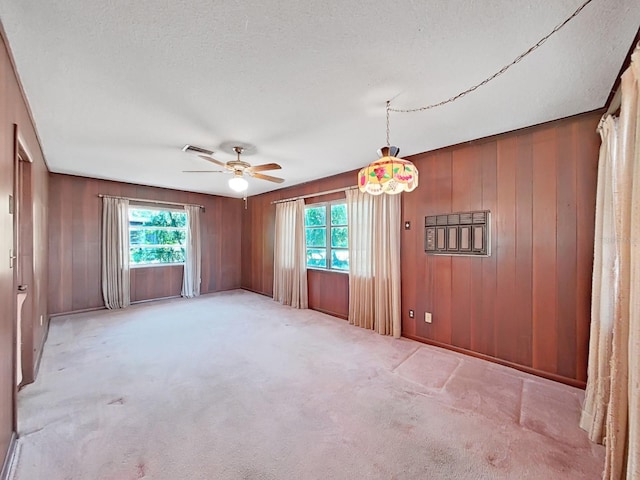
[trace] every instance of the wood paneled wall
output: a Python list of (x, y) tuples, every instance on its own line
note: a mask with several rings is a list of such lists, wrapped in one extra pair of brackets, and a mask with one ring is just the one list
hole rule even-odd
[[(275, 206), (272, 201), (331, 190), (355, 185), (356, 172), (348, 172), (312, 182), (251, 197), (247, 201), (247, 209), (243, 211), (242, 224), (242, 287), (255, 292), (270, 296), (273, 294), (273, 271), (275, 220)], [(317, 270), (308, 270), (308, 277), (309, 304), (310, 308), (344, 318), (348, 317), (348, 276), (343, 273)], [(344, 198), (344, 193), (312, 197), (305, 200), (307, 204), (334, 200), (340, 198)]]
[[(411, 222), (411, 229), (402, 231), (402, 327), (404, 336), (474, 354), (535, 373), (579, 386), (585, 382), (589, 330), (595, 196), (599, 139), (596, 129), (600, 113), (591, 113), (411, 157), (420, 170), (421, 186), (410, 194), (403, 194), (403, 220)], [(242, 222), (242, 287), (272, 296), (275, 207), (270, 201), (353, 185), (355, 181), (355, 171), (302, 185), (249, 198)], [(483, 209), (492, 211), (492, 255), (486, 258), (429, 256), (424, 253), (424, 217), (434, 214)], [(310, 271), (308, 275), (310, 307), (342, 317), (348, 316), (348, 278), (344, 274)], [(425, 312), (432, 312), (433, 322), (428, 324), (423, 321)], [(408, 309), (415, 309), (415, 319), (408, 318)], [(308, 198), (307, 203), (330, 198)]]
[[(102, 307), (104, 303), (101, 294), (100, 246), (102, 201), (97, 194), (105, 194), (154, 200), (198, 204), (206, 206), (201, 215), (202, 255), (202, 276), (201, 293), (208, 293), (240, 287), (241, 261), (240, 236), (241, 232), (242, 200), (238, 199), (193, 193), (59, 174), (50, 174), (50, 181), (50, 283), (58, 287), (49, 291), (49, 306), (52, 314)], [(180, 295), (182, 282), (182, 266), (177, 266), (131, 268), (131, 287), (132, 301), (138, 301)]]
[[(492, 357), (546, 376), (579, 385), (586, 381), (597, 167), (599, 140), (596, 129), (600, 115), (596, 113), (566, 119), (523, 130), (412, 157), (420, 172), (421, 184), (417, 190), (403, 197), (403, 220), (411, 221), (412, 229), (402, 233), (403, 334), (412, 338), (433, 342)], [(424, 217), (428, 215), (480, 209), (491, 210), (492, 256), (485, 258), (431, 256), (424, 254)], [(433, 324), (424, 323), (424, 312), (432, 312)], [(416, 319), (408, 318), (408, 309), (416, 310)]]
[(41, 348), (48, 324), (47, 297), (47, 252), (48, 234), (47, 223), (48, 189), (48, 172), (30, 115), (2, 33), (0, 37), (0, 462), (5, 458), (13, 431), (14, 412), (13, 405), (14, 379), (14, 360), (16, 288), (13, 269), (9, 268), (8, 252), (13, 248), (13, 216), (9, 212), (9, 197), (13, 194), (14, 166), (14, 133), (16, 126), (33, 163), (30, 167), (31, 175), (30, 185), (26, 186), (31, 192), (32, 205), (23, 206), (31, 217), (33, 232), (33, 242), (28, 251), (33, 266), (27, 299), (26, 315), (23, 319), (24, 347), (29, 349), (30, 360), (26, 365), (25, 378), (34, 377), (32, 371), (41, 352)]

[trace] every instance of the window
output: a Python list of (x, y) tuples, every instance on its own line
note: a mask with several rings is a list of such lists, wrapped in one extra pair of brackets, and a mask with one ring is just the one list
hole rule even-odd
[(185, 260), (185, 246), (187, 230), (187, 220), (185, 211), (164, 209), (153, 209), (138, 207), (129, 207), (129, 216), (130, 262), (132, 266), (159, 264), (182, 264)]
[(348, 224), (346, 202), (335, 203), (315, 204), (305, 207), (306, 262), (308, 267), (345, 271), (349, 269), (348, 234)]

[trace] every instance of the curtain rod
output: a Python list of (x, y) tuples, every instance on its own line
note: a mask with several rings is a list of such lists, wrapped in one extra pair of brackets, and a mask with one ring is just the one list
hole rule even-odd
[(98, 194), (98, 197), (102, 198), (106, 197), (109, 198), (113, 198), (126, 199), (130, 201), (139, 202), (158, 204), (170, 205), (183, 206), (196, 206), (204, 210), (206, 209), (203, 205), (195, 204), (184, 203), (164, 201), (155, 200), (138, 198), (127, 197), (103, 194)]
[(334, 193), (342, 192), (358, 188), (357, 186), (351, 186), (330, 190), (314, 193), (299, 196), (283, 199), (272, 201), (271, 204), (276, 204), (300, 199), (304, 199), (313, 197), (326, 195)]

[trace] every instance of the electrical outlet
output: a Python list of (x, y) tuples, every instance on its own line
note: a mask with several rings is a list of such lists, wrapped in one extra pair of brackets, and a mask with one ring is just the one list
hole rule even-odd
[(409, 318), (413, 318), (415, 317), (414, 310), (410, 309), (409, 312)]
[(432, 314), (429, 312), (425, 312), (424, 321), (427, 323), (432, 323)]

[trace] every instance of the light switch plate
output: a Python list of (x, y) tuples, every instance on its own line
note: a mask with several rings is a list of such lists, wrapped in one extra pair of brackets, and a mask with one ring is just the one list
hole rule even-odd
[(432, 323), (432, 314), (429, 312), (425, 312), (424, 321), (427, 323)]

